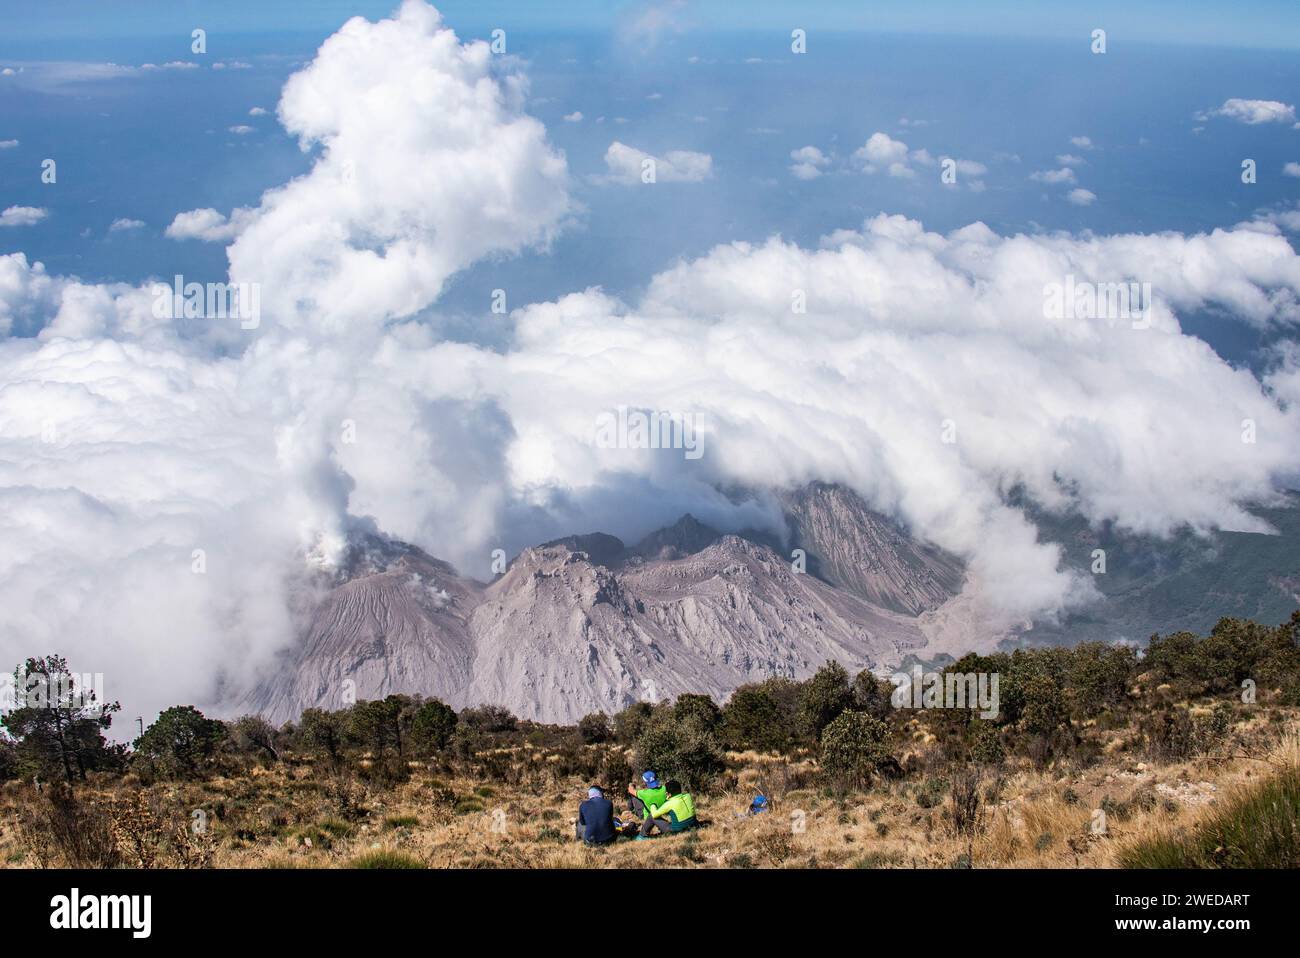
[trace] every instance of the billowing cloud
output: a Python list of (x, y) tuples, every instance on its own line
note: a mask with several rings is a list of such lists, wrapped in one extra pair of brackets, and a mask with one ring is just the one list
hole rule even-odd
[(1066, 196), (1067, 201), (1073, 205), (1082, 206), (1087, 206), (1092, 204), (1097, 198), (1095, 193), (1089, 190), (1082, 188), (1074, 188)]
[[(626, 303), (592, 288), (515, 310), (509, 342), (488, 346), (440, 337), (436, 302), (451, 275), (476, 261), (548, 242), (571, 213), (565, 160), (522, 108), (525, 82), (479, 44), (460, 44), (423, 2), (409, 0), (392, 20), (350, 20), (284, 88), (279, 119), (314, 155), (313, 169), (233, 216), (195, 210), (168, 235), (238, 228), (228, 251), (231, 281), (260, 284), (263, 323), (253, 332), (221, 319), (160, 319), (158, 288), (81, 284), (12, 253), (0, 263), (0, 607), (0, 659), (58, 649), (144, 710), (186, 700), (208, 706), (273, 664), (311, 590), (304, 569), (334, 570), (352, 528), (377, 527), (483, 576), (493, 548), (514, 549), (565, 532), (598, 528), (632, 538), (688, 510), (733, 529), (764, 515), (764, 489), (816, 479), (844, 482), (924, 537), (967, 558), (972, 575), (965, 595), (991, 629), (1089, 601), (1090, 583), (1061, 570), (1059, 553), (1006, 498), (1016, 488), (1044, 507), (1155, 534), (1179, 527), (1261, 529), (1245, 509), (1300, 467), (1300, 376), (1285, 349), (1264, 383), (1181, 330), (1178, 316), (1206, 308), (1284, 333), (1300, 321), (1300, 259), (1277, 227), (1264, 221), (1209, 233), (1000, 235), (981, 223), (940, 234), (907, 217), (881, 215), (806, 247), (781, 239), (724, 245), (648, 278), (644, 293)], [(706, 431), (701, 459), (596, 445), (594, 424), (617, 406), (697, 414)], [(1050, 289), (1149, 282), (1152, 296), (1140, 320), (1054, 307)], [(1242, 443), (1242, 421), (1250, 419), (1257, 441)], [(740, 504), (718, 490), (752, 490)]]
[[(351, 19), (285, 87), (278, 117), (316, 156), (310, 172), (264, 195), (259, 205), (230, 215), (202, 209), (176, 217), (168, 236), (229, 239), (231, 282), (258, 288), (265, 319), (254, 335), (223, 319), (160, 320), (158, 306), (171, 304), (170, 285), (98, 286), (53, 276), (18, 253), (0, 262), (0, 379), (0, 525), (6, 548), (0, 562), (0, 600), (11, 604), (0, 630), (0, 660), (56, 649), (107, 675), (110, 696), (131, 694), (143, 709), (182, 700), (209, 703), (247, 681), (293, 634), (291, 615), (306, 568), (333, 568), (365, 503), (342, 462), (380, 482), (364, 458), (342, 454), (344, 422), (356, 422), (361, 448), (406, 448), (399, 458), (443, 457), (443, 412), (468, 431), (465, 413), (446, 396), (467, 383), (457, 363), (438, 373), (441, 352), (419, 325), (386, 332), (387, 323), (429, 307), (452, 274), (481, 258), (548, 242), (571, 210), (565, 157), (548, 144), (544, 127), (522, 111), (527, 82), (479, 42), (463, 44), (421, 0), (407, 0), (393, 18), (375, 23)], [(407, 475), (409, 498), (396, 512), (426, 529), (469, 527), (480, 540), (487, 525), (473, 504), (483, 483), (469, 474), (472, 450)], [(430, 389), (387, 380), (383, 369), (408, 347), (421, 375), (444, 380)], [(440, 513), (433, 504), (454, 499), (461, 507)], [(53, 532), (48, 523), (60, 515), (69, 525)], [(20, 209), (6, 220), (33, 219)]]

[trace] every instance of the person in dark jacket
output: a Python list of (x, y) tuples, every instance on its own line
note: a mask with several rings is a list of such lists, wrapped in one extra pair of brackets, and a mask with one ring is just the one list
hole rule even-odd
[(591, 845), (601, 845), (614, 841), (617, 836), (613, 819), (613, 803), (605, 797), (602, 789), (596, 785), (588, 788), (588, 798), (579, 805), (575, 834), (576, 839)]

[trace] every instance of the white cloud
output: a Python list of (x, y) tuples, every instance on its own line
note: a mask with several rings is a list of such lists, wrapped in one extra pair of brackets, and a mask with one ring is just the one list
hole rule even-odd
[(1067, 201), (1078, 206), (1087, 206), (1092, 204), (1097, 199), (1096, 194), (1089, 190), (1082, 188), (1077, 188), (1070, 191), (1066, 197)]
[(656, 182), (700, 182), (712, 176), (712, 159), (709, 154), (682, 150), (668, 151), (661, 158), (614, 140), (606, 151), (605, 160), (609, 172), (607, 176), (597, 177), (598, 181), (628, 184), (642, 184), (644, 171), (653, 168)]
[(807, 180), (818, 178), (830, 163), (830, 158), (815, 146), (810, 145), (792, 151), (790, 157), (794, 161), (789, 168), (791, 173), (796, 179)]
[(1217, 110), (1212, 111), (1212, 115), (1223, 116), (1250, 125), (1278, 122), (1296, 123), (1295, 107), (1278, 101), (1230, 98)]
[(1053, 184), (1072, 183), (1076, 182), (1076, 175), (1073, 169), (1068, 167), (1063, 167), (1055, 170), (1036, 171), (1029, 176), (1030, 180), (1047, 184)]
[(110, 223), (109, 232), (119, 232), (135, 230), (142, 228), (146, 225), (145, 222), (137, 219), (123, 218), (119, 218)]
[(1076, 166), (1085, 164), (1086, 160), (1078, 155), (1068, 154), (1060, 154), (1056, 156), (1056, 162), (1061, 166)]
[[(912, 179), (917, 175), (918, 168), (933, 168), (938, 162), (926, 148), (910, 149), (907, 144), (879, 131), (870, 136), (865, 143), (852, 154), (852, 161), (864, 173), (873, 174), (883, 169), (892, 177)], [(963, 177), (979, 177), (988, 172), (985, 165), (975, 161), (945, 157), (945, 161), (951, 160)], [(971, 189), (983, 189), (982, 182), (970, 182)]]
[(235, 238), (255, 217), (255, 211), (249, 208), (237, 208), (229, 217), (212, 208), (205, 208), (179, 213), (163, 233), (166, 237), (176, 240), (196, 239), (209, 242), (227, 242)]
[(17, 148), (21, 142), (16, 139), (12, 139), (8, 140), (0, 140), (0, 150)]
[[(735, 529), (749, 515), (717, 491), (820, 480), (841, 481), (971, 564), (968, 596), (995, 624), (1051, 612), (1087, 599), (1091, 581), (1060, 571), (1060, 555), (1004, 497), (1015, 486), (1045, 506), (1148, 533), (1182, 526), (1259, 529), (1243, 508), (1300, 468), (1294, 362), (1264, 384), (1179, 328), (1178, 315), (1210, 307), (1261, 328), (1300, 323), (1300, 256), (1270, 224), (1196, 235), (999, 235), (980, 222), (943, 235), (901, 216), (877, 216), (810, 249), (780, 239), (723, 245), (653, 276), (635, 303), (589, 289), (515, 310), (513, 338), (490, 348), (440, 336), (434, 309), (448, 278), (475, 262), (548, 242), (570, 215), (567, 168), (538, 123), (522, 113), (525, 81), (502, 73), (484, 44), (458, 44), (428, 6), (408, 1), (394, 21), (350, 20), (286, 86), (279, 116), (314, 156), (311, 170), (229, 217), (203, 209), (176, 218), (167, 234), (239, 233), (228, 251), (232, 280), (261, 282), (264, 320), (254, 336), (214, 320), (184, 324), (155, 318), (153, 291), (54, 277), (19, 253), (0, 258), (0, 542), (0, 660), (57, 648), (142, 712), (184, 700), (208, 707), (221, 684), (237, 688), (291, 639), (303, 566), (336, 563), (349, 528), (373, 525), (483, 576), (488, 556), (583, 527), (631, 537), (689, 509)], [(596, 448), (589, 435), (596, 415), (619, 405), (699, 412), (710, 429), (697, 469), (647, 453)], [(1045, 283), (1150, 281), (1155, 297), (1149, 326), (1044, 314)], [(790, 322), (791, 291), (805, 290), (809, 312)], [(1258, 442), (1243, 453), (1240, 421), (1255, 420)], [(206, 550), (207, 575), (191, 573), (192, 550)], [(957, 443), (941, 442), (942, 420), (955, 420)], [(356, 443), (342, 441), (343, 420), (356, 424)]]
[(15, 227), (33, 225), (48, 217), (48, 209), (42, 208), (19, 206), (11, 206), (0, 212), (0, 227)]
[(255, 106), (249, 110), (248, 116), (254, 116), (254, 117), (267, 115), (268, 111), (266, 109), (259, 106)]
[(229, 127), (229, 132), (241, 136), (250, 134), (255, 132), (254, 128), (248, 125), (241, 124)]
[(1287, 162), (1284, 166), (1283, 171), (1284, 175), (1291, 177), (1300, 177), (1300, 163), (1294, 162)]
[(562, 117), (563, 121), (571, 123), (576, 123), (581, 122), (584, 118), (582, 111), (575, 111)]
[[(1237, 503), (1268, 491), (1300, 458), (1293, 436), (1300, 412), (1282, 410), (1250, 375), (1220, 360), (1202, 341), (1181, 334), (1174, 313), (1214, 302), (1252, 322), (1297, 322), (1300, 260), (1280, 236), (1245, 230), (1197, 235), (999, 236), (980, 223), (940, 236), (903, 217), (879, 216), (859, 230), (837, 233), (812, 252), (780, 240), (729, 244), (654, 277), (642, 301), (626, 306), (594, 290), (526, 308), (518, 315), (517, 348), (506, 357), (509, 386), (501, 400), (519, 440), (510, 456), (515, 487), (575, 489), (640, 465), (592, 449), (581, 431), (595, 410), (622, 403), (649, 408), (698, 410), (712, 425), (706, 479), (728, 486), (763, 487), (827, 477), (850, 484), (887, 512), (898, 508), (915, 529), (972, 559), (982, 600), (1023, 614), (1080, 600), (1089, 586), (1058, 571), (1056, 549), (1036, 543), (1021, 514), (1003, 504), (1002, 489), (1021, 483), (1043, 503), (1148, 532), (1166, 532), (1180, 523), (1258, 528)], [(1045, 318), (1043, 288), (1068, 276), (1091, 282), (1150, 281), (1157, 297), (1148, 330), (1134, 330), (1128, 321)], [(1272, 444), (1263, 459), (1241, 456), (1240, 419), (1265, 417)], [(806, 292), (809, 314), (789, 324), (790, 290)], [(1163, 463), (1190, 454), (1196, 458), (1169, 487)], [(941, 422), (953, 417), (960, 437), (954, 448), (939, 441)], [(991, 370), (1016, 370), (1006, 384), (989, 383)], [(646, 461), (643, 479), (672, 485)], [(563, 397), (543, 409), (540, 395)]]
[(863, 171), (873, 173), (882, 167), (891, 168), (900, 165), (905, 165), (909, 154), (907, 144), (892, 138), (887, 134), (879, 131), (872, 134), (863, 145), (852, 156), (862, 164)]
[(1081, 149), (1090, 150), (1095, 147), (1089, 136), (1079, 135), (1081, 136), (1072, 136), (1070, 139), (1071, 144), (1076, 147)]
[(525, 113), (526, 78), (503, 67), (484, 41), (461, 44), (436, 11), (418, 0), (406, 0), (396, 18), (370, 24), (355, 17), (322, 45), (314, 61), (287, 81), (279, 106), (280, 119), (305, 149), (323, 148), (311, 172), (269, 192), (228, 253), (232, 278), (262, 283), (263, 309), (276, 312), (286, 322), (332, 327), (360, 322), (381, 326), (393, 317), (417, 313), (436, 298), (450, 275), (488, 254), (506, 254), (549, 241), (569, 215), (568, 172), (564, 156), (547, 142), (545, 126)]

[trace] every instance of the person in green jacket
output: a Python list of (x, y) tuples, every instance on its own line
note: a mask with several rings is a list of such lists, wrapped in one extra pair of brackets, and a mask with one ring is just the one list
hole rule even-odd
[(680, 783), (671, 779), (666, 785), (667, 799), (663, 804), (650, 807), (638, 835), (638, 840), (650, 837), (653, 830), (661, 834), (674, 833), (697, 827), (698, 823), (692, 796), (682, 790)]
[(643, 818), (648, 817), (648, 809), (652, 806), (662, 805), (668, 798), (664, 787), (659, 781), (654, 771), (648, 770), (641, 775), (645, 788), (637, 789), (634, 784), (629, 784), (627, 789), (628, 797), (628, 810)]

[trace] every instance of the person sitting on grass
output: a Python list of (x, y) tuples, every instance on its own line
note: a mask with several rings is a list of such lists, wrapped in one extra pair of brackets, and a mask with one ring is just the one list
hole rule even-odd
[(588, 798), (579, 805), (575, 834), (576, 839), (590, 845), (601, 845), (614, 841), (617, 836), (613, 818), (613, 803), (605, 797), (602, 789), (598, 786), (591, 786), (588, 790)]
[(642, 824), (637, 840), (650, 837), (653, 830), (661, 834), (674, 833), (697, 827), (698, 823), (692, 796), (684, 792), (679, 782), (671, 779), (666, 785), (667, 799), (663, 804), (649, 808), (648, 813)]
[(648, 817), (648, 810), (650, 806), (662, 805), (667, 797), (664, 787), (660, 784), (654, 771), (648, 770), (641, 775), (645, 787), (639, 790), (631, 783), (627, 786), (628, 800), (627, 809), (642, 818)]

